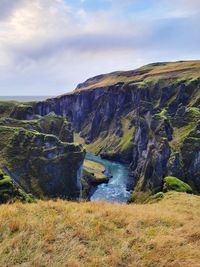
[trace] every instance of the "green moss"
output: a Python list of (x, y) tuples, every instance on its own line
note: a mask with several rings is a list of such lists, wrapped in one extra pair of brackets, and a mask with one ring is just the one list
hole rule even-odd
[(193, 107), (189, 107), (187, 110), (189, 114), (190, 112), (192, 118), (193, 117), (197, 117), (199, 120), (200, 112), (199, 108)]
[(149, 197), (145, 202), (145, 203), (152, 204), (158, 202), (164, 198), (165, 196), (166, 195), (162, 192), (159, 192)]
[(134, 191), (130, 196), (128, 200), (128, 203), (137, 203), (141, 204), (146, 202), (149, 197), (150, 197), (152, 193), (149, 191), (145, 192), (141, 191)]
[(164, 178), (164, 185), (163, 189), (165, 192), (168, 191), (174, 191), (181, 192), (192, 193), (192, 188), (186, 183), (177, 178), (172, 176), (169, 176)]
[(185, 163), (185, 167), (188, 167), (194, 155), (194, 153), (198, 153), (200, 146), (200, 131), (196, 130), (192, 130), (194, 131), (190, 131), (190, 132), (184, 140), (181, 146), (181, 151), (184, 163)]
[(129, 154), (132, 149), (133, 145), (133, 141), (135, 129), (134, 127), (130, 127), (130, 123), (134, 116), (134, 113), (129, 113), (127, 117), (123, 118), (122, 117), (121, 123), (122, 121), (122, 130), (123, 134), (120, 141), (119, 145), (116, 148), (117, 151), (122, 154)]
[(9, 115), (13, 109), (18, 103), (14, 101), (0, 101), (0, 117), (5, 116), (9, 116)]
[(187, 107), (181, 106), (176, 113), (176, 115), (172, 118), (171, 119), (172, 126), (176, 128), (184, 128), (188, 127), (188, 125), (194, 126), (196, 123), (200, 118), (200, 109), (196, 107)]
[(0, 164), (8, 168), (10, 172), (16, 176), (25, 190), (32, 193), (38, 197), (48, 196), (53, 197), (58, 196), (63, 197), (63, 195), (69, 196), (78, 194), (76, 180), (77, 172), (83, 161), (85, 153), (84, 149), (79, 145), (61, 142), (58, 138), (52, 135), (42, 134), (38, 132), (25, 130), (25, 129), (16, 127), (0, 126)]
[(196, 125), (196, 123), (189, 123), (183, 127), (177, 128), (179, 127), (174, 127), (173, 130), (173, 138), (171, 142), (170, 143), (170, 147), (171, 147), (173, 151), (179, 151), (184, 141), (190, 133), (191, 132), (195, 129)]
[[(133, 138), (134, 140), (135, 127), (132, 126), (135, 116), (134, 112), (130, 112), (124, 117), (120, 118), (120, 122), (117, 128), (116, 125), (115, 120), (113, 120), (108, 129), (105, 130), (105, 132), (101, 132), (93, 142), (89, 144), (84, 144), (87, 150), (88, 151), (95, 154), (99, 154), (100, 153), (105, 155), (109, 157), (109, 158), (118, 159), (118, 160), (123, 158), (124, 161), (130, 162), (131, 156), (132, 158)], [(75, 141), (79, 142), (84, 143), (84, 141), (76, 132), (75, 137)], [(85, 134), (86, 136), (86, 132), (90, 130), (85, 128), (84, 128), (82, 132), (83, 136)], [(121, 132), (120, 134), (116, 133), (117, 129)]]
[(0, 203), (11, 202), (19, 201), (33, 203), (31, 202), (35, 202), (35, 198), (30, 194), (25, 193), (11, 178), (11, 177), (7, 175), (0, 169)]
[(163, 109), (158, 113), (156, 114), (159, 118), (163, 119), (167, 119), (167, 110), (165, 108)]
[(55, 113), (50, 113), (46, 116), (37, 118), (38, 119), (28, 120), (24, 120), (20, 119), (20, 120), (13, 118), (5, 117), (1, 117), (0, 120), (0, 125), (4, 126), (21, 127), (25, 129), (39, 132), (47, 134), (52, 134), (58, 137), (61, 141), (66, 142), (73, 142), (73, 132), (71, 128), (71, 124), (64, 118), (60, 116), (55, 115)]
[(145, 191), (142, 191), (142, 185), (144, 181), (144, 176), (142, 176), (137, 183), (134, 189), (134, 190), (130, 196), (128, 200), (128, 203), (145, 203), (145, 202), (152, 194), (153, 193), (149, 190)]

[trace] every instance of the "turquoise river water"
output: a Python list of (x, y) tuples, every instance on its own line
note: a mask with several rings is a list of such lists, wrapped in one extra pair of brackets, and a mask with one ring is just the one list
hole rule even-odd
[(129, 173), (128, 166), (124, 164), (117, 162), (104, 159), (103, 159), (99, 156), (94, 155), (89, 153), (86, 154), (86, 159), (99, 163), (103, 164), (107, 173), (112, 176), (109, 181), (108, 183), (104, 183), (97, 186), (92, 193), (90, 199), (92, 201), (100, 201), (113, 202), (117, 202), (122, 203), (127, 201), (130, 195), (130, 193), (127, 189), (127, 185), (129, 180)]

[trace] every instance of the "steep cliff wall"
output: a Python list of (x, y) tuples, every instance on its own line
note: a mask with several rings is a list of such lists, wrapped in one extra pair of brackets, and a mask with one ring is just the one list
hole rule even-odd
[[(30, 104), (23, 104), (15, 103), (10, 109), (4, 108), (8, 103), (1, 103), (2, 110), (6, 110), (10, 112), (0, 114), (0, 167), (10, 178), (16, 184), (25, 192), (31, 193), (35, 196), (40, 198), (49, 197), (58, 197), (70, 199), (77, 199), (81, 193), (81, 178), (82, 168), (85, 152), (82, 146), (73, 143), (73, 131), (70, 123), (64, 117), (56, 115), (52, 112), (47, 115), (42, 117), (34, 114), (34, 110)], [(1, 202), (15, 198), (14, 191), (9, 180), (6, 188), (8, 197), (0, 189), (0, 200)], [(15, 195), (20, 199), (20, 193)]]
[(44, 134), (34, 131), (30, 131), (23, 128), (16, 127), (0, 126), (0, 164), (3, 169), (8, 171), (12, 178), (27, 192), (29, 192), (38, 197), (58, 197), (71, 199), (75, 199), (79, 197), (81, 188), (80, 180), (81, 176), (81, 171), (84, 158), (84, 149), (79, 145), (72, 144), (61, 142), (56, 136)]
[[(35, 112), (43, 116), (53, 111), (57, 114), (68, 118), (72, 124), (74, 129), (85, 141), (88, 150), (97, 153), (101, 153), (102, 156), (119, 160), (130, 163), (134, 180), (137, 185), (134, 191), (145, 192), (157, 192), (163, 189), (163, 178), (168, 175), (173, 175), (191, 184), (196, 192), (200, 192), (199, 179), (199, 171), (200, 167), (199, 155), (200, 151), (199, 140), (199, 131), (200, 109), (200, 61), (191, 61), (189, 62), (163, 63), (151, 64), (134, 71), (124, 72), (118, 72), (95, 77), (78, 86), (74, 92), (52, 99), (43, 102), (37, 103), (34, 107)], [(189, 163), (186, 156), (189, 155)]]

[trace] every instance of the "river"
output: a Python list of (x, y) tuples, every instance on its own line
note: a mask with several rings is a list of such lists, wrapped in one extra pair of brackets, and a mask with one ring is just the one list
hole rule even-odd
[(127, 186), (129, 179), (129, 173), (128, 166), (124, 164), (118, 162), (107, 160), (89, 153), (86, 154), (86, 159), (103, 164), (105, 166), (106, 172), (108, 172), (112, 177), (109, 181), (108, 183), (104, 183), (97, 186), (92, 193), (90, 199), (92, 201), (100, 201), (113, 202), (117, 202), (122, 203), (127, 201), (130, 195), (130, 191), (127, 191)]

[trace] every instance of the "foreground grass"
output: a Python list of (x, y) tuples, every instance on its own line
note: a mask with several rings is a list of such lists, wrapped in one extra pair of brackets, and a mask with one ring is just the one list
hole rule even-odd
[(200, 255), (199, 251), (200, 241), (200, 197), (181, 193), (168, 193), (166, 197), (158, 203), (149, 205), (126, 205), (99, 203), (72, 203), (59, 200), (57, 201), (42, 201), (32, 204), (24, 204), (18, 203), (10, 205), (0, 205), (0, 266), (68, 266), (72, 267), (81, 266), (174, 266), (200, 266)]

